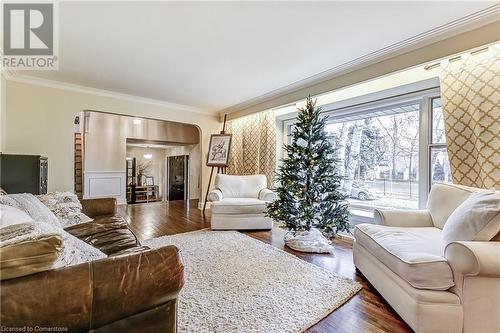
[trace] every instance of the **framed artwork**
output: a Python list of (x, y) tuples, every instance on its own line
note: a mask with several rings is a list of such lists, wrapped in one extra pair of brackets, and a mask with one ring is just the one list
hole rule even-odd
[(146, 185), (154, 185), (154, 177), (150, 176), (145, 176), (146, 180)]
[(228, 166), (232, 135), (230, 134), (212, 134), (210, 140), (206, 166), (212, 166), (223, 167)]

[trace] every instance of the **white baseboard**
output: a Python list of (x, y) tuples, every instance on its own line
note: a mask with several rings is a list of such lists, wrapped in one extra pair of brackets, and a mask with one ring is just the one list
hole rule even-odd
[(117, 198), (117, 205), (126, 205), (127, 203), (126, 198)]
[[(203, 209), (204, 202), (199, 201), (198, 205), (198, 209), (200, 210), (204, 210)], [(206, 209), (210, 209), (211, 205), (211, 202), (207, 202)]]

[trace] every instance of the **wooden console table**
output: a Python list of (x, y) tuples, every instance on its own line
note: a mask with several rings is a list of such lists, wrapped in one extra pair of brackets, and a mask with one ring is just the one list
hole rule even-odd
[[(153, 202), (158, 201), (160, 200), (159, 191), (159, 186), (157, 185), (147, 185), (145, 186), (135, 186), (135, 199), (136, 197), (135, 203)], [(131, 194), (132, 189), (132, 186), (127, 186), (127, 199), (132, 193)]]

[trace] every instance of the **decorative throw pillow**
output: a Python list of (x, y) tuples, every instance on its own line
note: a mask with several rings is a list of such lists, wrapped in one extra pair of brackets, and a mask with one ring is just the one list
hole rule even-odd
[(4, 280), (32, 274), (52, 269), (59, 256), (62, 246), (63, 241), (60, 235), (49, 228), (47, 224), (30, 222), (31, 223), (21, 223), (9, 225), (0, 229), (0, 279)]
[(64, 267), (78, 264), (92, 261), (108, 257), (103, 253), (103, 252), (70, 234), (62, 229), (60, 229), (60, 234), (63, 239), (63, 248), (60, 255), (54, 265), (54, 268)]
[(51, 225), (57, 228), (61, 227), (60, 223), (56, 216), (43, 204), (34, 195), (27, 193), (20, 194), (12, 194), (0, 196), (0, 204), (2, 204), (17, 208), (21, 210), (31, 217), (34, 221), (42, 221)]
[[(3, 279), (17, 277), (35, 273), (45, 270), (75, 265), (107, 257), (104, 253), (88, 244), (78, 239), (61, 228), (53, 226), (41, 221), (32, 221), (34, 222), (23, 223), (7, 226), (0, 229), (0, 272)], [(34, 258), (37, 254), (41, 256), (40, 259)], [(29, 265), (23, 269), (23, 264)]]
[(442, 236), (445, 246), (454, 241), (471, 241), (475, 240), (482, 241), (490, 241), (494, 236), (500, 232), (500, 195), (493, 191), (482, 191), (471, 194), (461, 205), (460, 204), (449, 217), (442, 231)]
[(52, 211), (59, 220), (60, 224), (64, 228), (75, 225), (92, 221), (93, 220), (82, 212), (82, 206), (76, 195), (70, 192), (52, 192), (52, 193), (36, 196), (40, 201)]
[(33, 222), (32, 218), (24, 212), (17, 208), (8, 205), (0, 204), (0, 227), (27, 222)]

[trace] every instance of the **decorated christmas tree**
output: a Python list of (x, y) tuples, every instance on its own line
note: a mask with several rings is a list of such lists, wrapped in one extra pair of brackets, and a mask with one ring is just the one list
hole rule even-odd
[(341, 185), (342, 177), (338, 173), (338, 160), (336, 156), (336, 151), (325, 131), (327, 117), (321, 116), (321, 108), (315, 106), (316, 102), (309, 97), (306, 106), (300, 109), (295, 127), (292, 132), (292, 143), (284, 146), (287, 156), (278, 170), (276, 178), (278, 185), (276, 189), (278, 199), (268, 205), (268, 215), (274, 220), (282, 223), (283, 227), (293, 232), (291, 237), (297, 236), (300, 231), (302, 236), (308, 236), (311, 229), (317, 229), (329, 238), (341, 231), (349, 231), (349, 213), (345, 194), (341, 192)]

